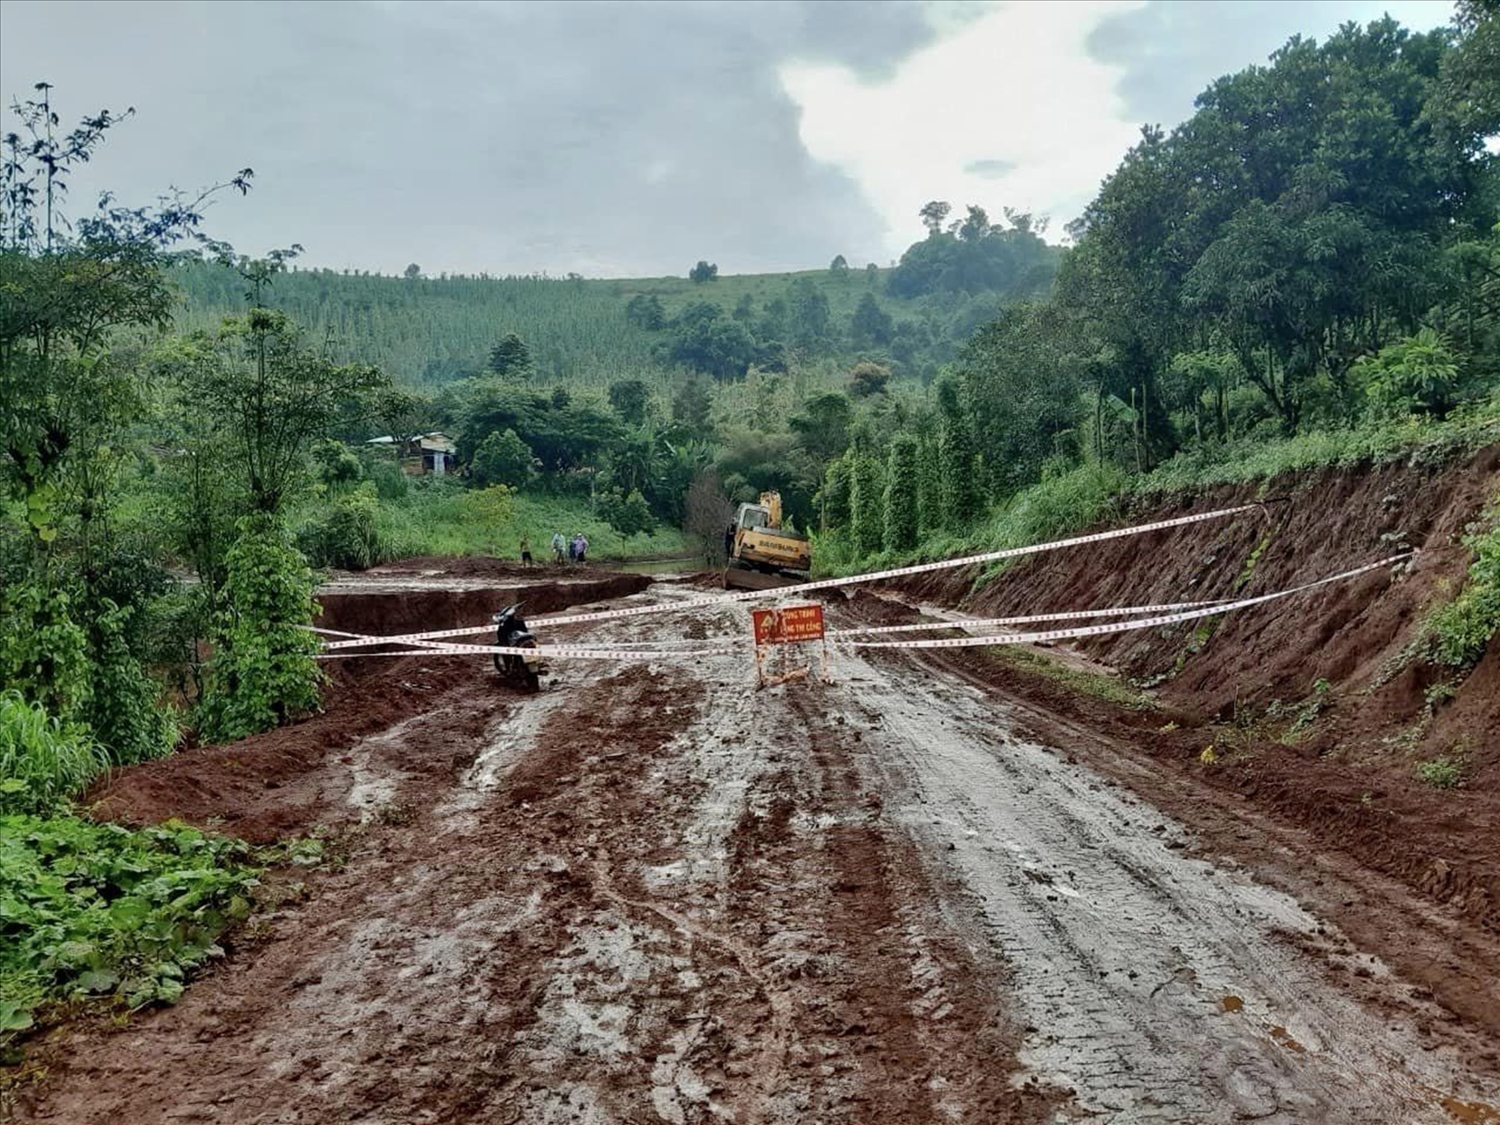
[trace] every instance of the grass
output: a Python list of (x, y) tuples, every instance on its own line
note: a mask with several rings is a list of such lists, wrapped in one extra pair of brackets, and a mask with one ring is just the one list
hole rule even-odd
[(1008, 645), (985, 650), (996, 660), (1010, 668), (1034, 674), (1068, 688), (1073, 691), (1131, 710), (1152, 710), (1157, 706), (1150, 697), (1134, 688), (1116, 676), (1068, 666), (1031, 649)]
[(85, 732), (69, 728), (37, 706), (27, 702), (17, 691), (0, 692), (0, 812), (38, 812), (54, 806), (80, 791), (109, 767), (107, 753)]
[(1435, 662), (1452, 668), (1467, 669), (1477, 663), (1488, 645), (1500, 630), (1500, 495), (1485, 517), (1472, 526), (1464, 542), (1475, 554), (1464, 583), (1456, 598), (1439, 608), (1429, 619), (1426, 630), (1431, 657)]
[(485, 555), (519, 561), (521, 536), (528, 536), (533, 554), (539, 561), (547, 556), (552, 535), (557, 531), (569, 537), (580, 530), (589, 539), (589, 559), (611, 561), (693, 554), (695, 547), (679, 529), (660, 526), (649, 534), (638, 533), (627, 538), (609, 526), (597, 511), (591, 511), (588, 499), (525, 492), (513, 498), (508, 511), (488, 512), (473, 499), (475, 493), (456, 485), (430, 484), (414, 486), (404, 499), (380, 501), (376, 525), (388, 558), (419, 556), (462, 556)]

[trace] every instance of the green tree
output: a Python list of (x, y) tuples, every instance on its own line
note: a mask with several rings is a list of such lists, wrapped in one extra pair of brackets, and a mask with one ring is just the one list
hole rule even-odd
[(983, 506), (977, 478), (977, 459), (969, 421), (963, 410), (957, 385), (951, 380), (944, 380), (938, 384), (938, 399), (940, 412), (939, 457), (942, 473), (944, 526), (953, 530), (965, 530), (979, 515)]
[(788, 418), (788, 427), (799, 437), (804, 448), (819, 461), (827, 461), (839, 455), (848, 444), (848, 429), (853, 417), (853, 409), (848, 397), (840, 393), (830, 392), (805, 400), (801, 410)]
[(470, 472), (475, 483), (482, 487), (499, 484), (518, 489), (524, 486), (531, 477), (533, 457), (532, 449), (511, 428), (502, 431), (493, 431), (480, 442), (471, 461)]
[(647, 331), (656, 331), (666, 326), (668, 317), (661, 299), (656, 294), (636, 294), (626, 305), (626, 319)]
[(854, 544), (862, 555), (874, 555), (880, 551), (885, 537), (884, 495), (886, 483), (885, 467), (881, 459), (871, 453), (861, 452), (853, 458), (850, 477), (850, 510)]
[(612, 492), (605, 497), (603, 511), (606, 519), (615, 530), (627, 538), (638, 533), (648, 533), (655, 527), (655, 519), (647, 501), (639, 490), (633, 490), (623, 496), (618, 492)]
[(689, 279), (695, 283), (703, 283), (717, 280), (718, 274), (718, 266), (703, 260), (699, 260), (689, 273)]
[(919, 497), (920, 452), (917, 439), (909, 433), (898, 433), (891, 443), (886, 473), (884, 545), (888, 551), (909, 552), (917, 546), (920, 524)]
[(645, 423), (650, 402), (650, 390), (642, 380), (633, 378), (614, 382), (609, 385), (608, 392), (609, 402), (624, 423), (633, 426), (638, 426)]
[(849, 394), (858, 399), (865, 399), (885, 392), (891, 376), (890, 370), (882, 365), (869, 361), (860, 361), (850, 370), (848, 383)]
[(317, 709), (322, 674), (313, 657), (320, 643), (305, 627), (318, 610), (312, 598), (315, 578), (277, 516), (263, 510), (241, 521), (236, 542), (228, 553), (224, 608), (215, 624), (212, 657), (198, 714), (199, 731), (205, 741), (228, 741), (252, 735)]
[(197, 334), (174, 352), (172, 369), (183, 409), (221, 422), (224, 440), (244, 475), (245, 489), (252, 510), (273, 514), (279, 512), (302, 480), (310, 447), (343, 419), (373, 414), (389, 382), (378, 370), (363, 364), (340, 364), (304, 345), (301, 330), (280, 312), (256, 307), (244, 317), (227, 319), (215, 334)]
[(801, 277), (793, 283), (788, 293), (789, 327), (792, 342), (805, 349), (814, 349), (826, 343), (830, 335), (831, 317), (829, 301), (822, 289), (808, 277)]
[(884, 347), (890, 343), (894, 334), (894, 320), (883, 308), (872, 293), (864, 293), (850, 321), (850, 340), (857, 347)]
[(842, 282), (847, 282), (850, 274), (850, 267), (844, 255), (840, 254), (833, 258), (828, 268), (830, 275)]
[(403, 277), (408, 281), (414, 281), (420, 279), (422, 275), (421, 266), (416, 263), (410, 263), (403, 272)]
[(709, 389), (701, 379), (694, 377), (682, 382), (673, 398), (671, 410), (674, 424), (683, 430), (691, 437), (710, 437), (714, 431), (711, 416), (713, 401)]
[(1424, 328), (1411, 337), (1385, 347), (1376, 356), (1363, 358), (1355, 364), (1355, 376), (1362, 380), (1372, 410), (1379, 415), (1398, 417), (1419, 414), (1441, 417), (1452, 407), (1459, 378), (1459, 368), (1448, 342), (1432, 329)]
[(503, 378), (509, 377), (523, 379), (529, 376), (533, 367), (530, 351), (524, 341), (514, 332), (509, 332), (489, 351), (488, 366), (490, 371)]

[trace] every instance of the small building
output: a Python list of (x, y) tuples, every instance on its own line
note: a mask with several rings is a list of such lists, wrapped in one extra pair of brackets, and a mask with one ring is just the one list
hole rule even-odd
[(392, 451), (399, 465), (406, 474), (415, 476), (432, 475), (445, 475), (453, 471), (456, 466), (456, 444), (442, 432), (434, 431), (402, 440), (389, 435), (370, 439), (367, 444), (383, 447)]

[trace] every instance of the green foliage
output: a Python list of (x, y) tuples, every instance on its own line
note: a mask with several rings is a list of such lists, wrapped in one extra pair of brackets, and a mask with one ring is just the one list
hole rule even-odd
[(28, 703), (18, 691), (8, 690), (0, 694), (0, 814), (46, 812), (82, 790), (110, 765), (108, 755), (86, 732), (76, 726), (67, 726), (37, 705)]
[(340, 491), (358, 483), (364, 473), (359, 460), (344, 443), (329, 439), (325, 439), (313, 445), (312, 454), (319, 482), (329, 491)]
[(635, 490), (623, 497), (617, 492), (610, 493), (601, 498), (604, 513), (609, 525), (626, 538), (639, 534), (649, 533), (656, 524), (649, 505), (640, 491)]
[(520, 336), (511, 331), (503, 337), (488, 354), (488, 369), (495, 375), (502, 378), (526, 378), (532, 371), (532, 361), (530, 351)]
[(849, 375), (848, 388), (849, 394), (856, 399), (865, 398), (885, 392), (891, 376), (890, 370), (882, 365), (867, 361), (861, 361), (852, 368)]
[(311, 597), (315, 582), (304, 556), (295, 548), (283, 525), (276, 518), (261, 513), (241, 520), (238, 539), (228, 553), (223, 609), (214, 624), (213, 653), (198, 711), (199, 734), (207, 741), (230, 741), (263, 731), (317, 709), (322, 674), (313, 656), (320, 646), (314, 634), (306, 629), (317, 609)]
[(1463, 780), (1464, 764), (1461, 760), (1448, 755), (1442, 755), (1436, 758), (1420, 762), (1416, 770), (1418, 778), (1427, 785), (1441, 789), (1450, 789), (1460, 786)]
[(608, 389), (608, 399), (612, 408), (628, 426), (639, 426), (645, 424), (650, 404), (650, 390), (646, 383), (639, 379), (627, 379), (611, 383)]
[(0, 1044), (34, 1024), (39, 1006), (51, 1001), (110, 998), (132, 1008), (179, 999), (187, 974), (221, 952), (214, 942), (227, 925), (249, 915), (249, 895), (256, 882), (246, 845), (175, 823), (136, 831), (64, 815), (45, 820), (23, 815), (0, 816)]
[(1456, 357), (1445, 340), (1435, 330), (1424, 328), (1411, 337), (1386, 346), (1377, 355), (1360, 359), (1354, 366), (1354, 375), (1362, 380), (1373, 411), (1379, 416), (1398, 417), (1416, 414), (1442, 417), (1451, 406), (1460, 379)]
[(929, 230), (928, 237), (907, 249), (887, 283), (891, 295), (913, 297), (929, 294), (990, 291), (1023, 297), (1047, 291), (1061, 255), (1056, 247), (1048, 246), (1034, 229), (1030, 215), (1009, 215), (1015, 226), (1006, 230), (1004, 224), (992, 224), (982, 207), (969, 206), (965, 219), (955, 222), (947, 231), (941, 229), (942, 217), (934, 218), (940, 208), (944, 217), (949, 211), (947, 203), (929, 203), (922, 211)]
[(450, 478), (427, 478), (414, 481), (410, 496), (401, 501), (379, 504), (376, 526), (391, 558), (424, 555), (480, 555), (513, 556), (520, 535), (528, 536), (540, 557), (555, 531), (568, 536), (580, 530), (589, 538), (591, 561), (622, 560), (637, 555), (665, 557), (689, 554), (689, 544), (679, 531), (658, 523), (648, 536), (636, 535), (628, 540), (608, 524), (602, 498), (592, 507), (586, 497), (548, 494), (535, 488), (520, 494), (506, 496), (501, 521), (477, 514), (480, 507), (497, 508), (493, 501), (472, 499), (483, 494), (468, 490)]
[(637, 294), (627, 302), (625, 313), (627, 320), (639, 327), (648, 331), (657, 331), (664, 327), (667, 321), (666, 309), (660, 298), (654, 294)]
[(884, 543), (886, 550), (894, 552), (909, 552), (917, 546), (919, 531), (919, 446), (916, 438), (909, 434), (897, 434), (891, 444), (886, 473), (887, 485), (884, 500), (885, 529)]
[(939, 403), (941, 414), (938, 453), (943, 490), (943, 525), (949, 529), (962, 530), (974, 522), (982, 512), (983, 502), (979, 487), (977, 458), (969, 420), (961, 408), (956, 385), (945, 382), (939, 386)]
[(512, 488), (522, 488), (530, 478), (533, 459), (532, 449), (512, 429), (508, 428), (503, 431), (492, 431), (476, 447), (470, 463), (470, 475), (477, 485), (486, 486), (499, 484)]
[(0, 593), (0, 684), (17, 691), (67, 723), (80, 720), (88, 708), (92, 691), (87, 633), (72, 619), (72, 601), (64, 591), (46, 588), (39, 580), (15, 582)]
[(885, 489), (885, 466), (879, 458), (870, 453), (855, 453), (851, 468), (850, 505), (854, 542), (861, 554), (874, 555), (882, 549), (885, 531), (884, 493)]
[(128, 631), (136, 611), (105, 599), (93, 623), (94, 634), (90, 664), (91, 689), (83, 717), (97, 742), (104, 748), (113, 764), (122, 765), (163, 757), (172, 751), (179, 734), (174, 714), (160, 702), (161, 686), (148, 675), (140, 658), (130, 645)]
[(256, 307), (246, 317), (226, 319), (214, 334), (197, 333), (163, 361), (163, 367), (176, 384), (183, 408), (197, 418), (217, 420), (222, 441), (244, 473), (245, 491), (253, 511), (275, 514), (296, 491), (311, 446), (347, 416), (373, 410), (388, 383), (377, 370), (365, 364), (340, 364), (306, 346), (301, 328), (282, 313)]
[(1475, 553), (1463, 587), (1456, 599), (1441, 607), (1429, 620), (1430, 650), (1433, 661), (1450, 667), (1465, 668), (1475, 665), (1500, 632), (1500, 505), (1489, 513), (1484, 522), (1489, 526), (1473, 528), (1463, 542)]
[(314, 566), (359, 571), (381, 563), (391, 557), (379, 532), (377, 496), (365, 490), (338, 498), (311, 521), (298, 530), (297, 547)]
[(689, 272), (689, 279), (695, 283), (703, 283), (716, 280), (718, 276), (718, 265), (700, 259)]

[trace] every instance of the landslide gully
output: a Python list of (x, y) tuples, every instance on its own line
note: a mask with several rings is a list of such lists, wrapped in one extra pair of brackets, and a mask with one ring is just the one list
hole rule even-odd
[[(922, 576), (897, 585), (900, 598), (985, 616), (1245, 595), (1281, 590), (1416, 546), (1421, 552), (1411, 564), (1203, 623), (1084, 639), (1075, 651), (1153, 689), (1157, 710), (1133, 711), (1088, 698), (976, 648), (933, 656), (931, 662), (986, 683), (1026, 704), (1034, 731), (1066, 738), (1097, 768), (1118, 774), (1190, 821), (1194, 801), (1232, 799), (1243, 812), (1290, 832), (1282, 858), (1314, 847), (1392, 879), (1461, 960), (1464, 930), (1490, 944), (1500, 928), (1500, 645), (1492, 644), (1480, 664), (1448, 693), (1428, 690), (1453, 679), (1451, 672), (1402, 655), (1419, 639), (1425, 615), (1459, 589), (1471, 557), (1460, 538), (1500, 493), (1500, 444), (1446, 466), (1409, 463), (1362, 471), (1323, 471), (1131, 508), (1118, 526), (1272, 498), (1266, 512), (1032, 557), (974, 591), (975, 570)], [(1447, 754), (1464, 763), (1463, 785), (1439, 790), (1418, 779), (1417, 763)], [(1453, 1010), (1473, 1008), (1473, 997), (1443, 981), (1454, 966), (1438, 962), (1421, 971)], [(1349, 926), (1363, 896), (1356, 888), (1330, 904)], [(1394, 948), (1404, 939), (1386, 911), (1372, 927)], [(1227, 833), (1226, 851), (1250, 852)], [(1298, 892), (1315, 891), (1318, 880), (1308, 875)], [(1201, 761), (1210, 745), (1218, 761)], [(1259, 864), (1274, 857), (1245, 855)]]

